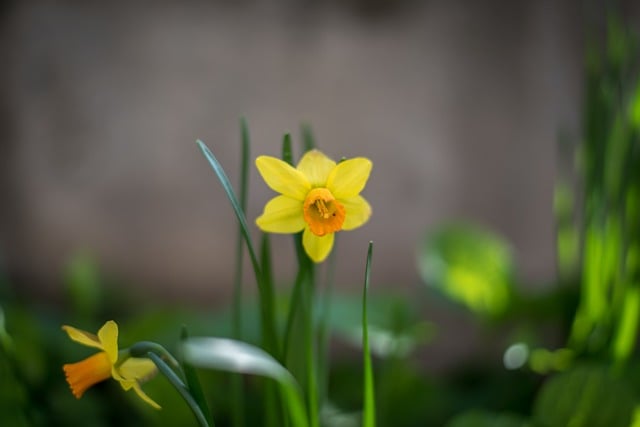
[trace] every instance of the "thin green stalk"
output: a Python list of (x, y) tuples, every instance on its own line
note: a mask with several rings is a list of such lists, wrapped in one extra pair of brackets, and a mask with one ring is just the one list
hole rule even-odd
[(370, 281), (370, 276), (372, 253), (373, 244), (371, 241), (369, 244), (365, 272), (365, 277), (363, 293), (362, 314), (362, 329), (363, 353), (364, 375), (363, 417), (363, 427), (375, 427), (376, 423), (376, 418), (374, 381), (368, 333), (367, 302), (367, 297)]
[(213, 427), (213, 424), (210, 425), (207, 420), (201, 409), (185, 385), (172, 369), (165, 363), (164, 359), (153, 352), (150, 351), (145, 355), (154, 362), (158, 369), (169, 381), (183, 398), (193, 412), (196, 419), (201, 427)]
[(303, 286), (305, 281), (305, 270), (299, 269), (295, 280), (292, 294), (290, 299), (288, 312), (285, 327), (285, 331), (283, 345), (282, 360), (285, 361), (288, 359), (290, 346), (293, 335), (293, 328), (299, 308), (301, 304), (300, 300)]
[[(293, 341), (299, 342), (303, 347), (302, 357), (291, 362), (289, 366), (300, 366), (300, 375), (304, 375), (309, 422), (312, 427), (317, 426), (319, 421), (318, 400), (318, 389), (315, 340), (316, 334), (314, 319), (313, 300), (313, 291), (315, 284), (314, 265), (308, 261), (299, 262), (299, 269), (297, 274), (291, 299), (285, 329), (283, 360), (289, 360), (289, 350), (292, 346)], [(298, 319), (302, 322), (301, 329), (294, 335), (294, 328)], [(308, 260), (303, 251), (302, 255)]]
[(314, 307), (315, 279), (314, 268), (307, 269), (308, 279), (307, 286), (302, 286), (302, 299), (304, 304), (303, 309), (304, 337), (306, 376), (307, 396), (309, 423), (311, 427), (319, 427), (318, 392), (318, 387), (316, 359), (316, 331), (314, 317)]
[[(286, 409), (284, 400), (278, 398), (278, 391), (273, 384), (267, 383), (264, 388), (265, 394), (265, 407), (266, 415), (264, 424), (268, 427), (285, 427), (288, 423), (288, 419), (286, 415)], [(273, 285), (274, 281), (273, 276), (269, 234), (263, 233), (261, 241), (260, 251), (263, 281), (264, 281), (266, 293), (260, 298), (268, 298), (270, 306), (275, 307), (275, 302), (273, 290)], [(273, 355), (277, 359), (280, 354), (278, 353)], [(279, 361), (284, 364), (284, 359)]]
[(293, 166), (293, 159), (292, 144), (291, 137), (289, 133), (287, 133), (283, 136), (282, 147), (282, 160)]
[(279, 427), (279, 419), (277, 407), (278, 406), (277, 393), (275, 389), (276, 386), (271, 382), (267, 380), (263, 385), (263, 395), (264, 401), (263, 403), (264, 419), (262, 423), (265, 427)]
[[(234, 285), (233, 300), (233, 330), (234, 338), (238, 339), (242, 339), (242, 307), (243, 303), (242, 294), (242, 281), (244, 244), (242, 224), (239, 224), (236, 243), (235, 260)], [(243, 117), (240, 122), (241, 130), (241, 153), (239, 202), (239, 206), (242, 212), (246, 212), (248, 193), (249, 164), (250, 148), (250, 140), (248, 128), (246, 121)]]
[[(206, 401), (205, 395), (200, 382), (195, 368), (190, 363), (183, 360), (181, 365), (184, 375), (185, 383), (190, 393), (200, 408), (204, 415), (210, 425), (214, 425), (212, 414)], [(188, 338), (188, 332), (186, 326), (183, 325), (181, 335), (181, 344), (184, 344)]]
[(318, 364), (319, 390), (319, 406), (321, 409), (328, 396), (329, 370), (329, 349), (331, 334), (330, 320), (331, 314), (331, 305), (333, 298), (333, 293), (335, 269), (336, 264), (337, 242), (338, 236), (336, 235), (336, 242), (327, 262), (326, 274), (323, 287), (324, 289), (319, 319), (318, 332), (318, 353), (320, 357)]
[(307, 124), (303, 124), (301, 127), (302, 138), (303, 144), (303, 148), (304, 152), (310, 151), (315, 148), (315, 139), (311, 127)]
[[(244, 245), (241, 225), (239, 224), (236, 244), (233, 300), (232, 317), (233, 338), (242, 340), (242, 308), (243, 304), (242, 281)], [(250, 137), (246, 119), (242, 118), (240, 123), (241, 131), (241, 154), (239, 203), (242, 211), (246, 212), (248, 193), (249, 163), (250, 149)], [(232, 374), (231, 379), (231, 383), (233, 407), (232, 413), (233, 425), (236, 427), (242, 427), (245, 425), (243, 384), (241, 375)]]

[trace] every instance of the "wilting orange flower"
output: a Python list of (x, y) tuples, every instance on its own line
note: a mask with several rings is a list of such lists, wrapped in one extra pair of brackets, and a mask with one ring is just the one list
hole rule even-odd
[(158, 371), (155, 365), (150, 359), (127, 357), (119, 361), (118, 342), (118, 325), (113, 321), (108, 321), (100, 329), (96, 335), (66, 325), (61, 328), (68, 334), (70, 339), (83, 345), (99, 349), (99, 352), (79, 362), (63, 365), (63, 369), (72, 392), (76, 398), (80, 398), (88, 388), (111, 377), (118, 381), (125, 391), (133, 388), (139, 397), (154, 408), (160, 409), (160, 406), (142, 391), (140, 384), (151, 378)]
[(334, 233), (343, 230), (352, 230), (366, 223), (371, 214), (371, 206), (359, 193), (364, 189), (372, 167), (371, 161), (365, 158), (355, 158), (336, 163), (318, 150), (311, 150), (304, 155), (295, 168), (278, 158), (267, 156), (261, 156), (256, 159), (256, 165), (261, 175), (269, 187), (282, 195), (274, 197), (266, 204), (262, 215), (255, 221), (262, 231), (277, 233), (295, 233), (303, 231), (303, 245), (308, 256), (315, 262), (322, 262), (331, 251), (334, 241)]

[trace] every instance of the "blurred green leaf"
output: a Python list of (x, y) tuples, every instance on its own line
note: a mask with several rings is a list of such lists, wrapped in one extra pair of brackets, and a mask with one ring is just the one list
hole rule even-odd
[(566, 348), (562, 348), (554, 350), (550, 350), (543, 348), (538, 348), (531, 351), (528, 361), (531, 369), (533, 371), (540, 374), (547, 374), (556, 371), (564, 371), (569, 368), (575, 357), (574, 352), (570, 349)]
[(554, 192), (554, 210), (556, 217), (564, 220), (572, 218), (574, 205), (574, 195), (572, 190), (566, 182), (559, 181), (556, 185)]
[(640, 130), (640, 83), (637, 83), (635, 93), (631, 101), (630, 108), (630, 119), (631, 123), (635, 128), (636, 130)]
[(86, 321), (90, 319), (94, 319), (103, 302), (101, 276), (97, 262), (92, 256), (85, 252), (81, 252), (74, 255), (67, 266), (66, 277), (67, 290), (74, 312), (78, 314), (81, 320)]
[(477, 314), (495, 316), (504, 312), (511, 302), (514, 265), (511, 252), (508, 246), (500, 237), (472, 225), (452, 224), (445, 226), (427, 236), (418, 252), (418, 267), (424, 282), (438, 289), (451, 299), (465, 306)]
[(475, 410), (458, 415), (447, 424), (446, 427), (534, 427), (531, 422), (520, 416), (509, 414), (498, 414), (485, 411)]
[[(369, 343), (372, 353), (379, 357), (399, 356), (403, 357), (407, 356), (417, 347), (431, 341), (436, 333), (436, 326), (431, 322), (422, 320), (418, 311), (406, 298), (396, 295), (385, 295), (376, 294), (368, 296), (368, 323)], [(357, 317), (361, 309), (362, 300), (356, 297), (338, 294), (334, 295), (330, 303), (331, 307), (329, 326), (334, 333), (356, 347), (362, 347), (362, 331), (361, 320)]]
[(640, 406), (636, 406), (633, 416), (633, 419), (631, 424), (630, 427), (640, 427)]
[(298, 385), (292, 375), (268, 353), (258, 347), (236, 340), (208, 337), (195, 337), (186, 339), (182, 345), (184, 360), (196, 367), (219, 370), (236, 373), (257, 375), (267, 377), (276, 381), (281, 387), (284, 399), (287, 404), (293, 425), (297, 427), (308, 425), (305, 413), (305, 405)]
[(636, 399), (628, 385), (621, 379), (614, 377), (606, 367), (583, 365), (548, 379), (542, 388), (534, 404), (534, 418), (540, 425), (548, 427), (629, 427), (634, 410)]
[(627, 360), (633, 350), (637, 338), (638, 322), (640, 314), (640, 290), (637, 285), (628, 288), (626, 290), (618, 325), (612, 346), (614, 359), (618, 362), (622, 362)]

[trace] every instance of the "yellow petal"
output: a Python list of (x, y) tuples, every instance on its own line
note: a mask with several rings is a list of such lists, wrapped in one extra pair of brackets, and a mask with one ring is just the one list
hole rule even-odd
[(158, 410), (161, 409), (161, 406), (149, 397), (141, 388), (139, 384), (134, 384), (133, 388), (137, 395), (145, 402), (154, 408)]
[(133, 380), (118, 379), (119, 383), (123, 390), (128, 391), (132, 388), (140, 398), (151, 406), (157, 409), (161, 409), (160, 405), (159, 405), (154, 401), (142, 390), (140, 385), (137, 381)]
[(110, 320), (103, 325), (98, 332), (98, 337), (102, 345), (104, 350), (107, 354), (112, 364), (116, 363), (118, 356), (118, 326), (114, 321)]
[(324, 187), (332, 170), (336, 166), (335, 162), (318, 150), (311, 150), (304, 154), (297, 166), (297, 169), (305, 175), (313, 187)]
[(332, 171), (327, 181), (327, 187), (337, 199), (341, 199), (353, 197), (359, 194), (365, 186), (369, 176), (372, 166), (372, 162), (365, 158), (353, 158), (339, 163)]
[(262, 215), (256, 219), (256, 223), (260, 229), (267, 232), (280, 233), (295, 233), (300, 231), (304, 228), (305, 224), (303, 216), (303, 202), (286, 196), (276, 196), (266, 204)]
[(306, 227), (303, 234), (303, 246), (307, 254), (314, 262), (318, 263), (324, 261), (329, 254), (333, 246), (334, 238), (334, 233), (327, 234), (321, 237), (316, 235), (307, 227)]
[(345, 221), (342, 226), (342, 230), (351, 230), (361, 226), (362, 225), (367, 222), (372, 212), (371, 206), (369, 204), (363, 197), (358, 195), (354, 197), (346, 199), (342, 199), (339, 201), (344, 206), (346, 213)]
[(152, 378), (157, 372), (157, 367), (150, 359), (129, 357), (117, 367), (116, 371), (119, 378), (115, 378), (119, 380), (121, 378), (127, 380), (134, 380), (140, 382), (145, 382)]
[(117, 380), (123, 389), (127, 391), (133, 388), (137, 395), (144, 401), (156, 409), (161, 409), (161, 407), (141, 390), (140, 384), (145, 382), (152, 378), (157, 372), (157, 367), (151, 360), (144, 358), (127, 358), (124, 362), (112, 371), (112, 377)]
[(268, 186), (275, 191), (289, 197), (299, 200), (303, 200), (310, 189), (311, 185), (304, 174), (287, 163), (274, 157), (266, 156), (259, 156), (256, 160), (256, 165), (262, 177)]
[(75, 328), (67, 325), (62, 326), (62, 328), (68, 335), (70, 339), (83, 345), (103, 350), (103, 346), (98, 337), (94, 334), (84, 331)]

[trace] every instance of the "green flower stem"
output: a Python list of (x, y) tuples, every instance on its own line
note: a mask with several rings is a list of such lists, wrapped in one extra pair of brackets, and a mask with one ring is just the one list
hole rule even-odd
[(304, 367), (303, 375), (305, 375), (306, 394), (309, 424), (313, 427), (319, 426), (318, 391), (318, 375), (316, 357), (316, 332), (314, 320), (314, 309), (315, 267), (302, 248), (301, 236), (296, 235), (294, 239), (299, 267), (296, 277), (289, 307), (285, 329), (285, 334), (283, 352), (283, 360), (288, 360), (291, 343), (295, 340), (294, 327), (298, 315), (300, 315), (302, 323), (301, 342), (304, 348), (304, 353), (301, 361)]
[(316, 335), (313, 306), (315, 287), (315, 275), (312, 265), (307, 271), (308, 282), (302, 288), (303, 312), (304, 334), (305, 359), (307, 382), (306, 380), (307, 390), (308, 412), (311, 427), (319, 427), (318, 393), (317, 370), (315, 354), (316, 347), (315, 342)]
[(320, 357), (318, 364), (319, 391), (319, 407), (321, 407), (328, 398), (329, 368), (329, 343), (331, 335), (331, 329), (329, 324), (331, 315), (331, 302), (333, 298), (333, 291), (338, 237), (336, 234), (335, 239), (334, 248), (329, 256), (327, 264), (326, 274), (324, 282), (324, 291), (320, 308), (318, 332), (318, 353)]
[(375, 427), (376, 423), (375, 396), (373, 371), (369, 344), (368, 329), (367, 306), (367, 297), (370, 281), (370, 276), (373, 242), (369, 243), (365, 272), (365, 278), (363, 290), (362, 317), (362, 331), (364, 375), (364, 393), (363, 400), (364, 402), (362, 427)]
[[(243, 304), (242, 291), (244, 241), (242, 231), (242, 225), (239, 224), (236, 244), (234, 280), (232, 310), (232, 321), (233, 337), (238, 340), (242, 340), (242, 308)], [(248, 192), (250, 141), (248, 126), (246, 120), (242, 118), (240, 123), (241, 131), (241, 166), (240, 181), (239, 202), (241, 211), (246, 212)], [(231, 390), (233, 398), (232, 418), (234, 427), (243, 427), (245, 424), (244, 409), (244, 398), (242, 377), (239, 375), (232, 374), (231, 383)]]
[(196, 401), (190, 393), (188, 389), (182, 381), (170, 367), (165, 362), (165, 360), (150, 350), (145, 356), (152, 360), (159, 370), (169, 381), (183, 398), (193, 412), (196, 419), (201, 427), (213, 427), (213, 424), (210, 425), (207, 420)]
[(296, 319), (297, 309), (300, 304), (300, 296), (302, 292), (301, 288), (304, 284), (305, 274), (303, 270), (299, 269), (295, 279), (293, 291), (290, 300), (285, 329), (282, 358), (281, 360), (286, 361), (288, 358), (290, 345), (293, 338), (293, 328)]

